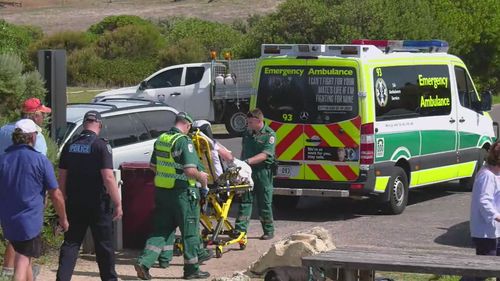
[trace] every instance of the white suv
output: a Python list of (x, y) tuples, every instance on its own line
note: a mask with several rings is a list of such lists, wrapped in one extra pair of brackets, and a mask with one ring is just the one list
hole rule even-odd
[(116, 170), (124, 162), (149, 161), (153, 150), (154, 143), (158, 136), (172, 127), (175, 122), (175, 116), (179, 112), (175, 109), (162, 103), (141, 100), (127, 99), (105, 99), (95, 103), (73, 104), (69, 104), (67, 108), (67, 126), (58, 130), (57, 135), (57, 142), (61, 151), (65, 144), (80, 133), (83, 129), (82, 123), (84, 114), (90, 110), (96, 110), (100, 112), (103, 119), (103, 127), (99, 136), (107, 139), (113, 150), (113, 165)]

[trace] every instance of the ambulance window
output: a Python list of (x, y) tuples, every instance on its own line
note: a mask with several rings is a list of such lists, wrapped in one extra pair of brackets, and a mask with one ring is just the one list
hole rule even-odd
[(472, 82), (465, 69), (460, 67), (455, 67), (455, 72), (457, 84), (457, 88), (460, 104), (464, 107), (474, 110), (473, 104), (478, 102), (477, 96), (473, 86)]
[(374, 96), (376, 108), (376, 114), (377, 120), (412, 118), (423, 116), (448, 115), (451, 111), (451, 93), (449, 85), (449, 73), (447, 65), (418, 65), (416, 66), (396, 66), (375, 68), (373, 72), (374, 82)]
[(265, 117), (275, 121), (288, 123), (327, 124), (352, 119), (358, 115), (358, 104), (357, 73), (356, 69), (351, 67), (324, 66), (266, 66), (262, 68), (257, 95), (257, 105), (263, 112)]

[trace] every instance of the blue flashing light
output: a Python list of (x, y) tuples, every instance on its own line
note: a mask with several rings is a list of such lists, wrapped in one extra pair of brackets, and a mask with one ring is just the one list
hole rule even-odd
[(427, 47), (432, 48), (448, 48), (449, 46), (447, 42), (442, 40), (404, 40), (403, 43), (403, 47), (410, 47), (423, 48)]
[(353, 40), (352, 43), (358, 45), (373, 45), (387, 52), (400, 51), (425, 52), (447, 52), (449, 47), (448, 42), (441, 40), (373, 40), (363, 39), (361, 40)]

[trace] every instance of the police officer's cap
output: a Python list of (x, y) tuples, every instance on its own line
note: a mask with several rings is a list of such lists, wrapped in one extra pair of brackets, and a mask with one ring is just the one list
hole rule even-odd
[(99, 112), (94, 110), (90, 110), (92, 111), (88, 111), (84, 116), (84, 122), (88, 121), (101, 122), (102, 120), (102, 118)]
[(194, 123), (192, 118), (188, 113), (184, 112), (179, 112), (176, 117), (176, 122), (181, 121), (186, 121), (190, 124)]

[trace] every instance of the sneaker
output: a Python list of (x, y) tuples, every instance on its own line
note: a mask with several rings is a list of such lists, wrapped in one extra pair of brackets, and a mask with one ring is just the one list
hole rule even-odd
[(159, 267), (164, 269), (169, 267), (170, 266), (169, 262), (159, 262)]
[(208, 272), (200, 271), (200, 270), (196, 272), (188, 275), (184, 275), (184, 277), (183, 278), (188, 280), (195, 279), (205, 279), (211, 276), (210, 275)]
[(260, 240), (270, 240), (274, 238), (274, 234), (270, 233), (272, 234), (265, 234), (260, 237)]
[(151, 280), (152, 278), (152, 277), (149, 273), (149, 269), (147, 268), (143, 265), (139, 263), (136, 263), (134, 266), (135, 269), (137, 274), (137, 277), (141, 279), (142, 280)]
[(211, 249), (206, 249), (206, 255), (204, 255), (200, 257), (198, 257), (198, 263), (201, 264), (202, 262), (210, 260), (214, 255), (214, 251)]

